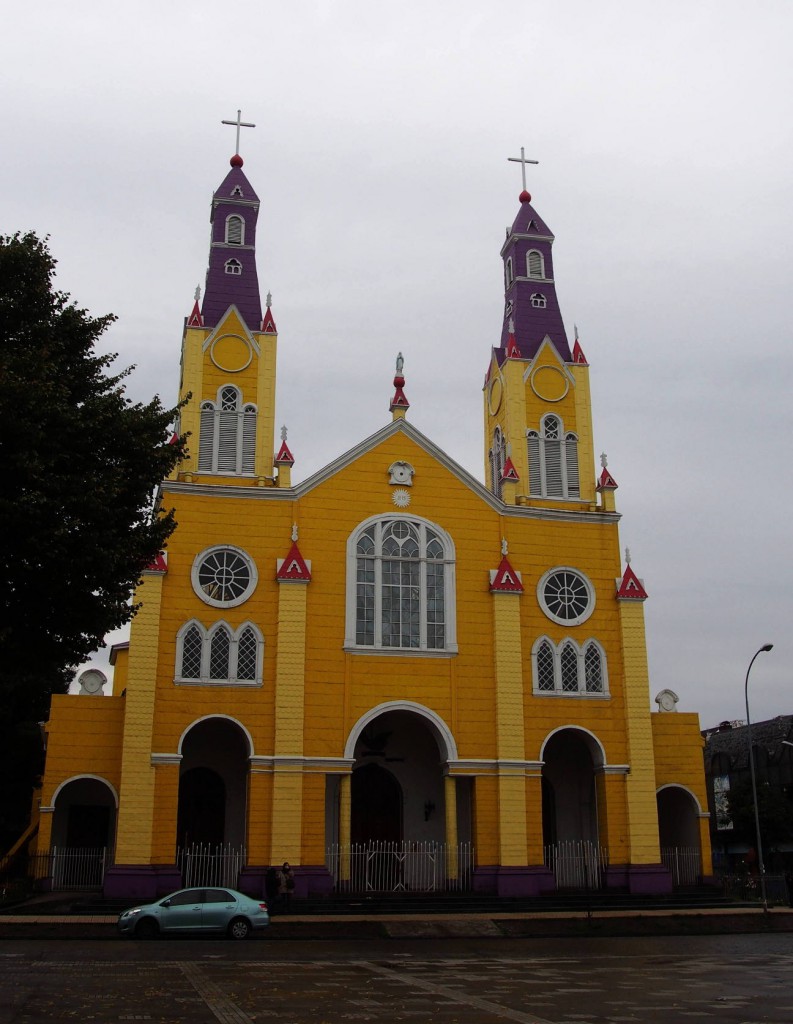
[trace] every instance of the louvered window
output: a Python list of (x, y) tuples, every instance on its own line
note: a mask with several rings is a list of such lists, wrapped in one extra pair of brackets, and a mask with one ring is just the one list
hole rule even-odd
[(529, 489), (531, 494), (543, 497), (578, 498), (580, 494), (577, 443), (577, 436), (573, 433), (564, 434), (561, 420), (556, 415), (547, 415), (542, 422), (541, 432), (530, 430), (526, 433), (529, 468)]
[(236, 387), (226, 386), (221, 389), (217, 406), (211, 402), (202, 403), (201, 411), (198, 471), (234, 474), (253, 474), (255, 470), (256, 426), (257, 417), (256, 407), (250, 403), (240, 409), (240, 393)]
[(491, 479), (491, 489), (493, 493), (500, 497), (502, 490), (502, 477), (506, 459), (506, 445), (500, 428), (496, 427), (494, 432), (493, 443), (490, 453)]
[(244, 243), (244, 224), (243, 220), (240, 216), (232, 215), (227, 218), (226, 225), (226, 238), (225, 240), (227, 244), (240, 245)]
[(512, 256), (506, 260), (505, 269), (505, 284), (508, 289), (511, 286), (514, 280), (514, 273)]
[(236, 259), (230, 259), (224, 264), (225, 273), (231, 275), (240, 276), (242, 273), (242, 264)]
[(545, 278), (544, 267), (544, 259), (542, 254), (536, 250), (530, 250), (527, 254), (527, 273), (530, 278), (541, 279)]
[(543, 308), (543, 309), (547, 307), (547, 300), (545, 296), (539, 293), (533, 293), (530, 298), (531, 306), (535, 308)]
[(374, 523), (358, 534), (355, 543), (355, 567), (354, 642), (356, 646), (421, 651), (441, 651), (449, 649), (449, 602), (453, 583), (447, 544), (436, 529), (420, 521), (385, 518)]
[(231, 642), (228, 630), (224, 627), (219, 627), (211, 637), (209, 672), (210, 678), (218, 680), (229, 678), (229, 658)]

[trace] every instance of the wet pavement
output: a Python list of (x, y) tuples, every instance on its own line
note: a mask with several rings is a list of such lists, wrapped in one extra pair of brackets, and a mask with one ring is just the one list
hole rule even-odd
[(4, 1024), (43, 1024), (55, 1021), (105, 1022), (138, 1021), (201, 1024), (247, 1024), (272, 1021), (281, 1024), (341, 1024), (356, 1022), (423, 1024), (501, 1024), (507, 1020), (533, 1024), (579, 1024), (713, 1022), (720, 1024), (791, 1023), (793, 1014), (793, 934), (605, 938), (508, 939), (487, 937), (458, 939), (278, 942), (274, 928), (270, 937), (243, 942), (170, 939), (150, 942), (34, 939), (0, 941), (0, 1021)]

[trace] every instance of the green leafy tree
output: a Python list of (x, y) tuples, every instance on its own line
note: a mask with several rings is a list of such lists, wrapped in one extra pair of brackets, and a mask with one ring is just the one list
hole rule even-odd
[[(781, 789), (758, 779), (757, 787), (758, 807), (762, 842), (764, 850), (771, 851), (780, 844), (793, 839), (793, 805)], [(733, 825), (735, 837), (744, 841), (752, 847), (756, 846), (756, 828), (753, 796), (750, 778), (745, 778), (738, 781), (730, 790), (728, 800), (729, 812)]]
[(165, 545), (176, 524), (172, 514), (154, 508), (155, 487), (183, 458), (184, 439), (169, 445), (169, 429), (178, 409), (164, 409), (157, 397), (146, 404), (131, 402), (123, 386), (130, 369), (113, 375), (109, 368), (115, 356), (95, 353), (96, 341), (116, 318), (109, 316), (94, 318), (52, 287), (56, 263), (45, 241), (30, 233), (0, 237), (0, 581), (0, 769), (5, 797), (0, 805), (0, 845), (25, 822), (40, 743), (37, 723), (47, 717), (51, 693), (65, 692), (75, 667), (102, 644), (104, 635), (128, 622), (134, 611), (129, 600), (142, 571)]

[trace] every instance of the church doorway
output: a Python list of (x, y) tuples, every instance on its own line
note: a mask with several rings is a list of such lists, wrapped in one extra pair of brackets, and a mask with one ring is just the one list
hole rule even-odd
[(177, 862), (182, 872), (184, 886), (203, 884), (236, 886), (239, 871), (245, 863), (247, 785), (250, 748), (248, 738), (239, 725), (230, 719), (218, 716), (204, 719), (194, 724), (182, 738), (177, 823)]
[(677, 888), (699, 884), (702, 873), (699, 827), (699, 806), (693, 795), (682, 786), (670, 785), (661, 788), (657, 794), (659, 833), (662, 861), (672, 875), (673, 885)]
[(546, 864), (553, 870), (558, 888), (588, 889), (601, 887), (606, 855), (599, 846), (595, 769), (603, 763), (602, 750), (592, 735), (580, 729), (565, 728), (551, 735), (544, 745), (542, 779), (543, 838)]
[(351, 829), (351, 839), (354, 844), (381, 843), (397, 843), (402, 840), (403, 796), (400, 784), (392, 773), (378, 764), (373, 763), (364, 765), (353, 772), (351, 787), (352, 806)]
[(82, 888), (101, 888), (106, 866), (112, 862), (116, 821), (116, 795), (110, 784), (99, 778), (84, 776), (67, 781), (55, 794), (51, 842), (51, 874), (53, 890)]

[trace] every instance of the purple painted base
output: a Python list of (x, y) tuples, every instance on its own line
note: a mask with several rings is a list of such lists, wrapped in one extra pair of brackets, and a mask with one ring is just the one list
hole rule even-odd
[(473, 882), (474, 892), (507, 896), (537, 896), (555, 889), (555, 882), (552, 872), (542, 864), (537, 866), (520, 866), (514, 867), (492, 866), (477, 867), (474, 871)]
[(322, 896), (329, 895), (333, 890), (333, 879), (327, 868), (323, 865), (305, 865), (294, 868), (295, 884), (295, 898), (305, 898), (309, 896)]
[(629, 865), (627, 871), (629, 892), (633, 894), (664, 894), (672, 892), (673, 887), (671, 874), (663, 864), (655, 865)]
[(127, 898), (141, 900), (153, 900), (182, 887), (181, 873), (175, 865), (115, 865), (106, 869), (103, 887), (104, 896), (110, 898)]
[(256, 898), (262, 898), (265, 894), (265, 876), (268, 869), (262, 866), (252, 866), (248, 865), (243, 868), (239, 874), (238, 885), (239, 891), (249, 896)]

